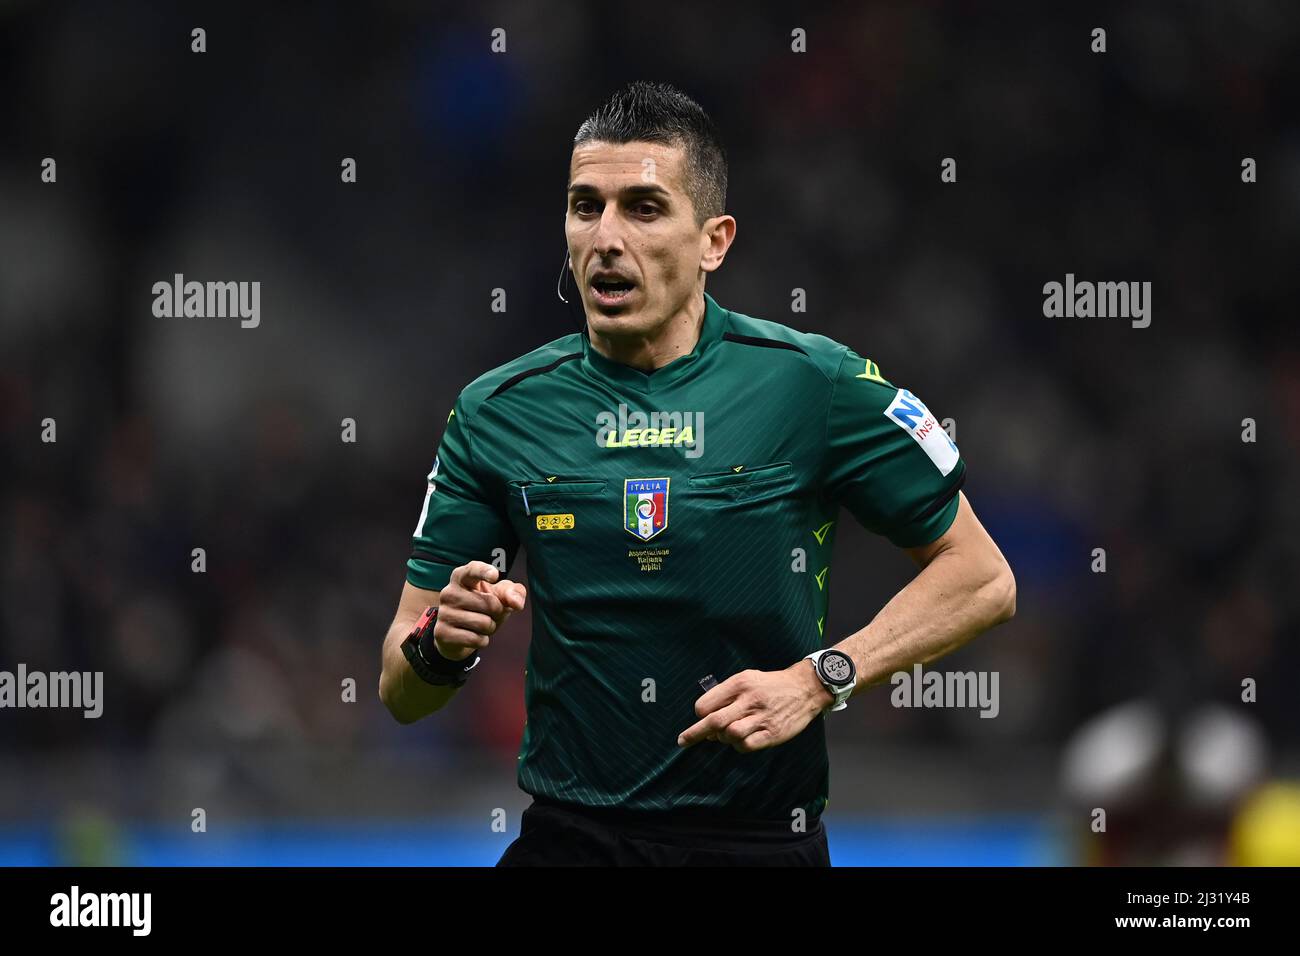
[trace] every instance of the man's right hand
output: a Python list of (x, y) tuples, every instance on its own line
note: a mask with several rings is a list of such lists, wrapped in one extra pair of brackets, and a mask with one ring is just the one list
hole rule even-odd
[(490, 638), (512, 613), (523, 609), (527, 595), (526, 586), (501, 577), (496, 566), (480, 561), (474, 561), (453, 570), (448, 585), (439, 591), (438, 616), (434, 631), (435, 647), (448, 660), (462, 660), (472, 655), (476, 650), (488, 646)]

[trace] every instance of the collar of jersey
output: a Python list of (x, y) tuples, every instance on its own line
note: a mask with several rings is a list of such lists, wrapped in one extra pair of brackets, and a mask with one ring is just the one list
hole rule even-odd
[(591, 346), (589, 332), (585, 326), (582, 336), (583, 366), (598, 377), (610, 379), (642, 392), (654, 392), (690, 374), (698, 365), (706, 350), (722, 336), (726, 323), (726, 311), (706, 292), (704, 318), (699, 339), (691, 352), (651, 372), (647, 372), (609, 359)]

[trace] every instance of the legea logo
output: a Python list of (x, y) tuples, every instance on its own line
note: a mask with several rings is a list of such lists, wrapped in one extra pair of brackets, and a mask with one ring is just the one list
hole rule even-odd
[(697, 458), (703, 454), (704, 423), (702, 412), (680, 411), (629, 412), (627, 404), (619, 403), (617, 412), (603, 411), (596, 415), (596, 443), (598, 447), (610, 449), (618, 448), (647, 447), (682, 449), (686, 458)]

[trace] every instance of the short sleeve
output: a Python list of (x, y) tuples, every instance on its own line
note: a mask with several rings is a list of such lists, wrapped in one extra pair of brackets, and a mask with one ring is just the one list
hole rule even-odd
[(438, 591), (446, 586), (454, 569), (473, 560), (491, 562), (503, 554), (508, 569), (518, 549), (518, 541), (500, 502), (494, 500), (490, 487), (475, 465), (469, 424), (466, 419), (462, 402), (458, 400), (450, 414), (429, 475), (423, 504), (413, 538), (413, 550), (407, 565), (407, 580), (416, 587)]
[(827, 420), (827, 459), (823, 490), (831, 502), (845, 506), (864, 527), (904, 549), (931, 543), (949, 529), (956, 515), (966, 468), (957, 447), (921, 399), (908, 390), (895, 387), (883, 378), (877, 365), (849, 349), (842, 358), (836, 376)]

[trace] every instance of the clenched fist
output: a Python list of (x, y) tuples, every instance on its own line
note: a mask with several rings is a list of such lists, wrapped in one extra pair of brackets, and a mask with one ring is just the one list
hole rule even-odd
[(470, 656), (478, 649), (488, 646), (490, 638), (512, 613), (524, 609), (527, 593), (525, 585), (506, 579), (499, 579), (500, 573), (495, 566), (481, 561), (474, 561), (454, 569), (447, 586), (439, 592), (439, 609), (434, 631), (435, 645), (442, 656), (450, 660), (462, 660)]

